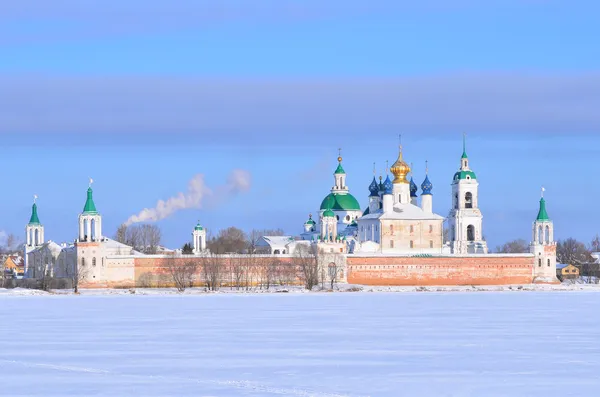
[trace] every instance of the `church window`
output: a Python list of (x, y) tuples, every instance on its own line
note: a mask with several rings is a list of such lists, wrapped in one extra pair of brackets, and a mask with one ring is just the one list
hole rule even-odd
[(454, 198), (455, 200), (455, 208), (457, 208), (458, 210), (459, 205), (458, 194), (456, 194)]
[(429, 244), (431, 249), (432, 247), (433, 249), (433, 240), (429, 240), (431, 241), (429, 243), (431, 244)]
[(412, 225), (410, 225), (410, 233), (413, 233), (414, 231), (414, 226)]
[(390, 225), (390, 233), (393, 233), (394, 232), (394, 228), (393, 225)]
[(545, 240), (546, 244), (549, 244), (550, 242), (550, 229), (548, 225), (546, 225), (545, 232)]
[(470, 241), (474, 241), (475, 239), (475, 229), (473, 225), (469, 225), (467, 228), (467, 240)]
[(336, 215), (336, 220), (339, 221), (339, 215)]
[(346, 215), (346, 221), (350, 221), (350, 216), (348, 215)]
[(473, 197), (471, 192), (467, 192), (465, 195), (465, 208), (473, 208)]
[(390, 248), (394, 248), (394, 241), (392, 240), (390, 240)]
[(547, 265), (548, 267), (552, 264), (550, 264), (550, 259), (547, 259)]
[(429, 225), (429, 233), (432, 233), (433, 231), (433, 225)]
[(540, 225), (538, 228), (538, 240), (539, 244), (543, 244), (544, 239), (543, 236), (543, 227)]
[(82, 258), (81, 261), (81, 266), (84, 267), (85, 265), (85, 258)]
[(414, 243), (411, 239), (410, 244), (410, 248), (414, 248)]
[(95, 267), (96, 265), (96, 259), (94, 256), (92, 259), (92, 266)]
[(538, 267), (541, 267), (542, 265), (542, 260), (540, 259), (538, 259)]

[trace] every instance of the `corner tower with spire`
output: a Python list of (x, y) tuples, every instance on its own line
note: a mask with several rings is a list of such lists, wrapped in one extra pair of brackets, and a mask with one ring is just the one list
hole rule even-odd
[(554, 240), (553, 222), (549, 218), (546, 208), (546, 202), (544, 198), (544, 193), (545, 189), (542, 186), (538, 214), (533, 224), (532, 233), (532, 241), (530, 247), (530, 252), (535, 255), (534, 272), (534, 282), (548, 282), (553, 283), (558, 281), (556, 277), (556, 243)]
[(452, 252), (456, 254), (486, 254), (488, 250), (486, 242), (483, 238), (482, 223), (482, 214), (478, 206), (478, 182), (475, 173), (470, 169), (468, 156), (466, 150), (466, 136), (463, 134), (463, 151), (460, 162), (460, 168), (454, 175), (452, 183), (452, 207), (448, 219)]
[(29, 253), (44, 244), (45, 240), (44, 231), (44, 227), (39, 220), (37, 208), (37, 202), (38, 196), (34, 194), (34, 201), (32, 206), (32, 210), (29, 222), (26, 226), (26, 232), (25, 255), (24, 254), (25, 262), (25, 267), (24, 271), (26, 275), (29, 275), (29, 270), (28, 261)]
[(90, 178), (89, 186), (87, 192), (87, 198), (82, 212), (79, 216), (79, 229), (78, 242), (99, 242), (102, 237), (102, 218), (96, 208), (93, 198), (93, 191), (91, 186), (94, 181)]

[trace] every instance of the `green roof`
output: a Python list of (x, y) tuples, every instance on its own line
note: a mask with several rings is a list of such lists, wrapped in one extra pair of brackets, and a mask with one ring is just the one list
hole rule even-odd
[(88, 214), (96, 214), (97, 212), (93, 199), (93, 192), (91, 188), (92, 187), (89, 187), (87, 193), (87, 198), (83, 211), (83, 213)]
[(338, 165), (337, 169), (335, 170), (335, 174), (345, 174), (345, 172), (341, 164), (341, 161)]
[(32, 207), (32, 212), (31, 217), (29, 223), (29, 225), (39, 225), (40, 223), (37, 212), (37, 205), (34, 203)]
[(353, 210), (360, 211), (361, 209), (359, 204), (355, 197), (350, 194), (346, 193), (347, 194), (330, 193), (322, 202), (320, 209), (323, 210), (327, 209), (336, 210)]
[(476, 179), (476, 176), (474, 172), (472, 171), (459, 171), (457, 172), (456, 172), (453, 179), (456, 180), (460, 180), (467, 179), (467, 177), (468, 175), (470, 179)]
[(331, 209), (328, 209), (323, 212), (323, 217), (335, 217), (335, 215)]
[(547, 213), (546, 208), (545, 201), (543, 197), (540, 200), (540, 208), (537, 217), (536, 221), (548, 221), (550, 220)]
[(309, 218), (305, 223), (305, 224), (310, 225), (314, 225), (316, 224), (314, 220), (313, 221), (312, 216), (309, 216)]
[(194, 230), (203, 230), (203, 228), (200, 224), (199, 222), (195, 227)]

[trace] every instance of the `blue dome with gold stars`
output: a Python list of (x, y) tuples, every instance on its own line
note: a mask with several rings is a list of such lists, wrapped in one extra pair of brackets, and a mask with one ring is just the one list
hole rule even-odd
[(426, 175), (425, 179), (421, 185), (422, 191), (422, 195), (432, 195), (431, 190), (432, 192), (433, 186), (428, 177), (428, 175)]
[(410, 197), (414, 198), (418, 196), (417, 195), (418, 188), (411, 175), (410, 184)]
[(375, 177), (373, 177), (373, 179), (370, 185), (369, 184), (370, 197), (373, 197), (378, 196), (379, 191), (379, 187), (378, 185)]
[(392, 182), (389, 177), (388, 175), (384, 183), (384, 194), (393, 194), (393, 186)]

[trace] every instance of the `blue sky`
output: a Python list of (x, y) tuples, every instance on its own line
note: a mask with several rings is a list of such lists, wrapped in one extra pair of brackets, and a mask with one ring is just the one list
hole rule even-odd
[[(374, 161), (381, 171), (386, 160), (393, 162), (397, 155), (397, 135), (402, 132), (406, 159), (414, 164), (417, 184), (424, 178), (424, 160), (429, 160), (436, 212), (446, 216), (450, 205), (450, 180), (460, 161), (462, 132), (468, 135), (468, 152), (480, 182), (480, 203), (484, 216), (484, 234), (492, 247), (512, 238), (529, 238), (531, 223), (537, 212), (540, 187), (545, 185), (549, 214), (555, 220), (557, 238), (573, 236), (587, 242), (598, 232), (593, 200), (600, 192), (595, 182), (594, 161), (600, 150), (600, 53), (596, 51), (600, 22), (600, 7), (595, 2), (533, 1), (434, 1), (412, 2), (266, 1), (180, 1), (175, 5), (158, 1), (94, 2), (58, 0), (51, 5), (34, 1), (4, 1), (0, 7), (0, 131), (3, 140), (5, 193), (0, 198), (0, 229), (23, 236), (33, 194), (39, 195), (39, 214), (48, 238), (58, 241), (75, 239), (77, 215), (84, 205), (88, 177), (93, 176), (97, 208), (104, 214), (104, 234), (111, 236), (120, 222), (187, 189), (189, 180), (202, 173), (207, 186), (216, 192), (211, 202), (201, 201), (201, 208), (182, 209), (159, 221), (167, 246), (182, 246), (198, 219), (212, 231), (232, 225), (245, 229), (281, 227), (291, 234), (298, 233), (309, 212), (315, 212), (330, 188), (338, 147), (342, 147), (350, 189), (365, 207)], [(245, 170), (251, 175), (250, 190), (233, 193), (221, 189), (233, 169)]]

